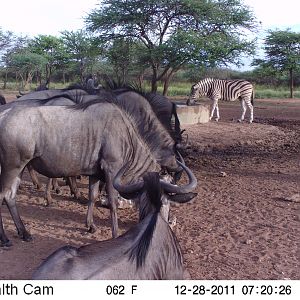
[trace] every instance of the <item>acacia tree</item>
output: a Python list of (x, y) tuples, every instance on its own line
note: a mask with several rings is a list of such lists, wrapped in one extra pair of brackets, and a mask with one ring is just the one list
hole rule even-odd
[(27, 37), (19, 36), (14, 35), (11, 31), (3, 31), (0, 27), (0, 66), (4, 68), (5, 72), (4, 84), (3, 89), (7, 88), (6, 87), (7, 82), (8, 68), (9, 58), (11, 54), (16, 53), (25, 47), (28, 43), (28, 39)]
[(97, 34), (102, 41), (107, 42), (120, 38), (129, 38), (140, 42), (144, 45), (140, 52), (145, 62), (152, 69), (152, 92), (157, 90), (158, 81), (164, 80), (164, 94), (167, 93), (168, 85), (173, 75), (184, 66), (189, 63), (195, 63), (207, 65), (215, 65), (222, 62), (239, 63), (238, 56), (242, 53), (254, 53), (253, 41), (248, 41), (246, 37), (246, 31), (254, 29), (257, 24), (253, 15), (249, 8), (243, 4), (241, 0), (120, 0), (102, 0), (100, 6), (92, 11), (86, 18), (87, 30)]
[(288, 28), (287, 30), (273, 30), (268, 31), (268, 35), (265, 39), (264, 52), (265, 50), (265, 59), (260, 59), (254, 60), (253, 65), (255, 65), (266, 70), (272, 71), (276, 73), (288, 72), (289, 76), (290, 96), (293, 99), (294, 81), (294, 75), (295, 71), (300, 70), (300, 33), (291, 32)]
[(9, 56), (8, 63), (8, 68), (14, 71), (21, 78), (22, 82), (22, 87), (27, 90), (28, 85), (31, 83), (34, 73), (39, 72), (41, 72), (45, 67), (47, 63), (47, 61), (45, 57), (39, 54), (29, 52), (25, 51), (22, 51), (18, 53), (13, 53)]
[(84, 30), (80, 30), (75, 32), (73, 31), (66, 31), (62, 32), (62, 38), (65, 48), (69, 55), (71, 61), (73, 61), (79, 64), (80, 79), (83, 84), (84, 81), (84, 75), (88, 67), (91, 67), (97, 58), (102, 52), (102, 48), (99, 45), (98, 41), (89, 35)]
[[(66, 56), (65, 48), (64, 48), (62, 39), (54, 36), (48, 35), (39, 35), (30, 41), (28, 48), (29, 52), (43, 56), (47, 62), (44, 66), (45, 69), (46, 85), (49, 85), (51, 81), (51, 77), (53, 72), (55, 68), (60, 67)], [(41, 83), (41, 74), (43, 70), (40, 70), (37, 75), (40, 85)]]

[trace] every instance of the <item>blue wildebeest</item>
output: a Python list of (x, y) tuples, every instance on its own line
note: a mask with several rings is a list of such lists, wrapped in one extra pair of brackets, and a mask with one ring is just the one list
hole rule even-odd
[(196, 186), (196, 179), (190, 170), (183, 165), (189, 177), (189, 183), (184, 187), (174, 186), (161, 180), (158, 173), (148, 173), (142, 177), (144, 181), (127, 186), (121, 184), (120, 173), (119, 171), (114, 180), (114, 185), (119, 192), (125, 196), (134, 195), (139, 198), (140, 222), (116, 239), (102, 241), (79, 247), (65, 246), (57, 250), (42, 263), (33, 274), (33, 279), (43, 280), (98, 279), (114, 280), (135, 279), (151, 280), (156, 279), (185, 279), (182, 253), (176, 237), (166, 221), (165, 216), (161, 212), (162, 204), (166, 198), (172, 201), (182, 203), (187, 202), (197, 195), (192, 192)]
[[(134, 119), (115, 105), (111, 103), (100, 103), (96, 100), (91, 102), (73, 107), (49, 106), (28, 107), (24, 106), (12, 108), (0, 114), (0, 164), (1, 168), (0, 183), (0, 208), (4, 198), (17, 228), (19, 236), (25, 240), (30, 240), (31, 236), (26, 230), (17, 210), (15, 198), (22, 171), (26, 165), (30, 162), (34, 169), (48, 177), (74, 177), (78, 175), (85, 175), (90, 176), (90, 194), (99, 179), (104, 179), (106, 183), (112, 221), (112, 231), (113, 237), (117, 236), (118, 226), (116, 204), (116, 192), (112, 185), (112, 178), (125, 162), (131, 162), (131, 167), (126, 174), (129, 182), (134, 181), (146, 172), (160, 170), (162, 166), (176, 172), (178, 168), (174, 153), (174, 141), (162, 132), (153, 141), (152, 149), (148, 146), (148, 142), (137, 131)], [(0, 221), (0, 237), (2, 245), (9, 245), (10, 243), (4, 231), (1, 216)], [(150, 150), (155, 148), (155, 156)]]
[[(154, 156), (162, 155), (158, 152), (162, 151), (166, 140), (168, 148), (171, 142), (168, 132), (172, 134), (174, 140), (173, 144), (176, 143), (176, 149), (182, 140), (178, 138), (181, 134), (179, 121), (176, 112), (176, 105), (174, 111), (174, 105), (163, 96), (151, 94), (142, 94), (131, 88), (124, 88), (112, 91), (112, 95), (116, 95), (116, 97), (106, 97), (109, 92), (103, 89), (96, 96), (92, 95), (82, 95), (81, 93), (75, 94), (76, 93), (66, 95), (76, 103), (87, 103), (93, 101), (111, 102), (117, 105), (134, 119), (139, 134), (146, 140), (152, 151)], [(90, 189), (89, 198), (90, 198), (87, 217), (87, 227), (90, 232), (94, 232), (96, 229), (93, 219), (93, 208), (98, 194), (98, 190), (104, 188), (104, 181), (99, 181), (90, 177)], [(175, 114), (175, 129), (171, 124), (172, 114)], [(159, 135), (165, 137), (160, 141), (156, 141)], [(48, 97), (47, 90), (43, 97)], [(149, 99), (144, 98), (149, 95)], [(158, 147), (158, 143), (163, 146)], [(98, 99), (102, 96), (102, 100)]]
[[(45, 105), (56, 105), (66, 97), (66, 101), (73, 101), (76, 103), (85, 103), (93, 101), (111, 102), (117, 105), (134, 119), (137, 129), (140, 134), (147, 142), (153, 152), (154, 157), (162, 155), (158, 152), (162, 151), (165, 144), (170, 149), (170, 140), (168, 132), (172, 135), (177, 148), (180, 148), (181, 138), (180, 126), (176, 111), (176, 106), (163, 96), (152, 94), (142, 94), (130, 87), (110, 91), (114, 94), (102, 89), (97, 91), (99, 95), (88, 95), (85, 91), (71, 90), (49, 90), (27, 94), (32, 99), (34, 99), (36, 94), (38, 99), (44, 99), (39, 101), (45, 101)], [(99, 181), (97, 178), (90, 177), (89, 192), (89, 201), (87, 217), (87, 227), (89, 232), (94, 232), (96, 229), (93, 219), (93, 211), (99, 188), (100, 192), (104, 186), (104, 180)], [(50, 193), (48, 189), (46, 191), (46, 203), (49, 203)], [(175, 120), (175, 128), (171, 123), (172, 115)], [(156, 141), (159, 135), (165, 137), (160, 141)], [(76, 190), (76, 185), (74, 180), (72, 190)], [(175, 176), (178, 180), (180, 172), (176, 172)], [(49, 95), (54, 95), (50, 99)], [(26, 100), (27, 103), (31, 101)], [(37, 102), (37, 100), (31, 100)]]
[[(121, 91), (118, 91), (116, 97), (103, 89), (99, 91), (98, 95), (92, 95), (84, 94), (85, 91), (82, 92), (73, 90), (61, 90), (63, 91), (51, 90), (29, 93), (30, 99), (34, 99), (34, 95), (37, 94), (37, 98), (43, 100), (27, 100), (19, 101), (15, 104), (21, 103), (25, 105), (31, 101), (35, 101), (32, 103), (44, 103), (40, 105), (57, 105), (61, 103), (69, 106), (68, 100), (75, 103), (87, 103), (92, 101), (113, 103), (117, 105), (129, 115), (133, 118), (137, 129), (139, 133), (147, 142), (153, 153), (154, 157), (160, 156), (165, 147), (170, 148), (170, 144), (174, 145), (167, 131), (162, 124), (167, 118), (171, 123), (171, 115), (168, 116), (160, 111), (159, 115), (160, 119), (157, 118), (148, 100), (140, 94), (131, 89), (126, 88)], [(101, 190), (104, 186), (104, 180), (99, 181), (90, 176), (90, 184), (89, 201), (87, 217), (87, 226), (89, 232), (94, 232), (96, 229), (93, 219), (93, 210), (99, 189)], [(49, 203), (49, 191), (47, 188), (46, 193), (46, 203)], [(156, 140), (159, 135), (165, 137), (161, 140)], [(73, 189), (76, 190), (76, 185), (74, 180)], [(55, 96), (49, 98), (50, 94)], [(177, 140), (176, 148), (179, 144)], [(172, 113), (168, 110), (168, 114)]]

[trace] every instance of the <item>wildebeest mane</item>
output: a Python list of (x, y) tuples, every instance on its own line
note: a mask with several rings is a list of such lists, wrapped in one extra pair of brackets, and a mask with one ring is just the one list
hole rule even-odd
[(66, 108), (66, 109), (79, 110), (85, 111), (88, 108), (93, 105), (101, 103), (111, 103), (116, 104), (117, 100), (115, 96), (110, 92), (106, 91), (102, 91), (95, 99), (87, 102), (83, 102), (67, 107)]
[(128, 250), (130, 256), (129, 257), (130, 260), (136, 260), (136, 265), (137, 269), (143, 266), (146, 258), (153, 235), (156, 225), (159, 212), (162, 205), (161, 198), (161, 188), (159, 180), (159, 174), (156, 172), (149, 172), (143, 177), (144, 181), (144, 186), (147, 195), (143, 202), (144, 203), (140, 203), (141, 207), (141, 219), (145, 218), (149, 214), (149, 210), (153, 210), (152, 215), (148, 224), (141, 236), (132, 247)]
[[(79, 110), (85, 110), (92, 105), (100, 103), (112, 103), (116, 105), (125, 113), (127, 118), (133, 123), (140, 135), (151, 151), (158, 151), (157, 146), (158, 140), (160, 144), (167, 145), (171, 145), (173, 142), (172, 138), (159, 121), (153, 111), (148, 109), (149, 105), (147, 101), (143, 102), (128, 101), (124, 101), (116, 98), (115, 94), (109, 91), (102, 90), (98, 96), (97, 94), (97, 99), (89, 101), (85, 103), (81, 103), (74, 106), (67, 107), (68, 109)], [(141, 106), (144, 108), (141, 110)]]
[[(112, 91), (114, 94), (119, 95), (126, 92), (134, 92), (145, 98), (148, 101), (156, 115), (159, 120), (167, 130), (168, 130), (175, 142), (182, 142), (180, 123), (177, 113), (176, 104), (170, 101), (163, 95), (151, 92), (146, 92), (138, 83), (134, 82), (127, 84), (118, 83), (118, 82), (107, 76), (106, 75), (105, 79), (105, 88)], [(170, 120), (173, 115), (174, 120)], [(172, 107), (169, 106), (172, 105)]]

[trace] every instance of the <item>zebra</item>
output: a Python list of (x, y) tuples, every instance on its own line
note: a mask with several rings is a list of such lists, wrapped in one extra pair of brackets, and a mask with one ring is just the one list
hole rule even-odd
[(253, 86), (250, 82), (243, 80), (226, 80), (210, 78), (205, 78), (192, 86), (190, 95), (187, 101), (186, 105), (193, 105), (197, 97), (203, 96), (207, 96), (213, 101), (210, 116), (210, 121), (213, 117), (215, 109), (216, 111), (216, 121), (218, 121), (220, 117), (219, 113), (218, 100), (222, 100), (233, 101), (237, 99), (240, 99), (242, 113), (241, 118), (237, 121), (242, 122), (244, 119), (247, 108), (248, 107), (250, 111), (250, 117), (249, 122), (252, 123), (253, 119), (253, 107), (254, 91)]

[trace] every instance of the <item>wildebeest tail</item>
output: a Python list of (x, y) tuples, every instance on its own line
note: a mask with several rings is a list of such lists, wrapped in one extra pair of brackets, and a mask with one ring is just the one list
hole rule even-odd
[(175, 133), (177, 138), (180, 138), (181, 136), (180, 122), (178, 117), (177, 112), (176, 104), (173, 101), (172, 104), (172, 115), (174, 115), (175, 125)]

